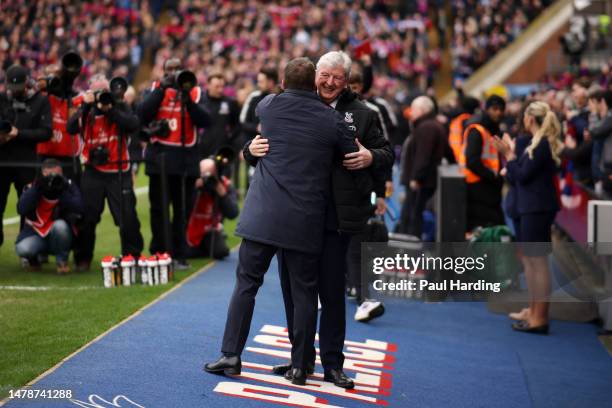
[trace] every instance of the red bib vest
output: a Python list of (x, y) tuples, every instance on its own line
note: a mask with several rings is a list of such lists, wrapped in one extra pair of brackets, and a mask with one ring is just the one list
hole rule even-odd
[[(152, 143), (159, 143), (163, 145), (182, 147), (181, 132), (181, 126), (184, 126), (185, 130), (184, 134), (185, 138), (184, 142), (186, 147), (191, 147), (195, 145), (197, 141), (197, 130), (192, 121), (189, 113), (184, 107), (184, 119), (182, 124), (181, 115), (181, 106), (180, 95), (176, 89), (172, 88), (167, 88), (164, 93), (164, 97), (157, 113), (155, 120), (167, 119), (171, 133), (165, 138), (160, 138), (153, 135), (150, 139)], [(196, 86), (190, 92), (191, 99), (194, 103), (198, 103), (201, 98), (201, 89)], [(159, 85), (157, 82), (153, 84), (153, 89), (157, 88)]]
[[(73, 157), (77, 156), (81, 153), (83, 146), (82, 140), (79, 135), (72, 135), (67, 132), (66, 127), (69, 116), (68, 101), (53, 95), (48, 95), (48, 99), (51, 107), (53, 137), (48, 141), (37, 144), (37, 154), (42, 155), (66, 157)], [(82, 94), (72, 98), (71, 104), (72, 108), (77, 108), (82, 104), (83, 98)]]

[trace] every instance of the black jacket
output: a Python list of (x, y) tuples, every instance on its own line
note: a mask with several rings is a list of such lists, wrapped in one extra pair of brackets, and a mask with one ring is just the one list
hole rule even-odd
[(435, 188), (437, 183), (437, 169), (441, 162), (447, 140), (446, 132), (444, 128), (435, 118), (435, 114), (431, 114), (418, 119), (415, 123), (412, 134), (406, 145), (405, 155), (402, 160), (402, 174), (401, 183), (408, 186), (411, 180), (417, 180), (423, 188)]
[(529, 213), (546, 212), (555, 212), (559, 210), (558, 196), (557, 195), (554, 178), (557, 172), (557, 167), (552, 157), (550, 146), (547, 140), (543, 138), (533, 152), (533, 158), (529, 157), (526, 151), (514, 160), (508, 162), (506, 166), (507, 170), (508, 178), (515, 182), (516, 189), (517, 211), (521, 215)]
[(0, 162), (36, 162), (36, 147), (37, 143), (46, 141), (50, 139), (52, 135), (51, 108), (47, 97), (40, 93), (36, 93), (22, 102), (15, 101), (8, 98), (3, 92), (0, 96), (0, 119), (8, 121), (19, 130), (18, 134), (16, 138), (0, 146)]
[[(175, 147), (155, 143), (148, 144), (145, 152), (146, 174), (160, 174), (161, 171), (160, 166), (162, 154), (165, 156), (166, 172), (168, 174), (183, 175), (197, 177), (199, 176), (199, 163), (200, 159), (197, 145), (192, 147)], [(146, 126), (154, 120), (163, 100), (165, 91), (161, 88), (156, 88), (145, 97), (137, 109), (142, 125)], [(202, 103), (195, 103), (189, 98), (185, 106), (195, 127), (201, 128), (209, 126), (213, 123), (210, 114)]]
[[(67, 180), (67, 186), (58, 199), (58, 204), (54, 211), (53, 216), (53, 220), (63, 219), (72, 224), (84, 213), (84, 206), (81, 193), (79, 189), (71, 180)], [(35, 183), (25, 189), (18, 202), (17, 207), (18, 213), (28, 219), (35, 221), (37, 220), (36, 210), (43, 195), (42, 189)], [(31, 226), (25, 223), (17, 238), (16, 243), (26, 238), (37, 234)]]
[(258, 242), (307, 253), (319, 253), (322, 249), (326, 207), (330, 199), (330, 174), (335, 156), (341, 158), (347, 153), (358, 150), (354, 140), (339, 114), (321, 102), (314, 92), (288, 90), (278, 95), (269, 95), (258, 104), (257, 112), (262, 124), (262, 132), (270, 142), (269, 152), (257, 162), (253, 179), (248, 191), (235, 235)]
[(200, 151), (200, 157), (205, 158), (216, 153), (219, 148), (223, 146), (231, 146), (236, 150), (242, 147), (243, 143), (239, 141), (240, 126), (239, 121), (239, 109), (236, 101), (228, 97), (214, 98), (210, 96), (206, 93), (203, 97), (201, 102), (207, 109), (211, 117), (212, 124), (203, 131), (200, 135), (198, 143)]
[(374, 214), (374, 208), (371, 203), (371, 191), (375, 192), (377, 197), (385, 197), (385, 184), (394, 161), (394, 152), (389, 142), (383, 136), (377, 113), (370, 109), (358, 99), (358, 94), (345, 89), (340, 95), (335, 109), (343, 114), (344, 120), (360, 143), (372, 153), (373, 159), (372, 165), (365, 170), (367, 184), (357, 184), (354, 176), (342, 164), (341, 160), (336, 161), (333, 169), (332, 180), (334, 202), (335, 206), (330, 204), (327, 217), (327, 229), (332, 230), (338, 230), (349, 233), (361, 233), (366, 226), (368, 219)]
[(255, 111), (257, 105), (268, 93), (257, 90), (252, 92), (247, 96), (239, 116), (242, 132), (242, 137), (241, 144), (242, 144), (251, 140), (257, 135), (257, 127), (259, 123), (259, 119), (256, 114)]

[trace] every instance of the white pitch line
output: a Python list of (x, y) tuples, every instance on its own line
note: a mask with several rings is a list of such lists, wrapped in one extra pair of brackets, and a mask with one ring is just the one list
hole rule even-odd
[(101, 289), (105, 289), (101, 286), (98, 287), (94, 286), (78, 286), (72, 287), (50, 286), (22, 286), (16, 285), (14, 286), (8, 285), (4, 286), (0, 286), (0, 290), (25, 291), (37, 291), (60, 290), (82, 290)]
[[(19, 223), (21, 218), (17, 216), (15, 217), (8, 218), (3, 220), (3, 226), (13, 225)], [(148, 191), (148, 186), (143, 186), (145, 187), (140, 187), (135, 189), (135, 193), (137, 196), (140, 195), (146, 194)]]

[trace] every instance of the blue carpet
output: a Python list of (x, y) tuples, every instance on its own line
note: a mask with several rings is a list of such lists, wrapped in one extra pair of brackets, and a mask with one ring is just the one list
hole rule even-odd
[[(292, 388), (281, 378), (266, 375), (265, 367), (283, 362), (288, 349), (264, 344), (266, 340), (283, 338), (261, 332), (264, 325), (285, 326), (284, 315), (275, 262), (258, 297), (251, 333), (243, 359), (245, 377), (233, 379), (203, 373), (202, 364), (218, 357), (227, 304), (233, 286), (236, 257), (234, 252), (230, 259), (216, 265), (81, 352), (32, 387), (36, 389), (70, 389), (74, 400), (12, 400), (6, 407), (182, 407), (267, 407), (273, 404), (252, 398), (229, 396), (223, 393), (236, 393), (236, 383), (251, 396), (261, 399), (277, 399), (287, 404), (303, 405), (310, 398), (311, 406), (478, 407), (610, 407), (612, 403), (612, 359), (598, 341), (594, 326), (552, 321), (552, 334), (546, 338), (511, 332), (508, 318), (488, 313), (483, 303), (444, 303), (428, 304), (397, 299), (386, 299), (387, 312), (383, 317), (367, 324), (358, 324), (352, 319), (354, 304), (349, 301), (347, 340), (364, 343), (367, 339), (391, 343), (369, 343), (371, 347), (384, 349), (370, 353), (370, 357), (383, 356), (385, 362), (356, 366), (362, 373), (358, 376), (364, 386), (360, 391), (349, 393), (313, 380), (308, 388)], [(303, 394), (286, 399), (286, 391), (297, 391)], [(364, 348), (346, 348), (348, 352), (359, 354)], [(381, 375), (365, 375), (368, 370), (381, 371)], [(269, 354), (254, 353), (253, 348), (262, 350)], [(356, 372), (347, 370), (348, 375), (355, 376)]]

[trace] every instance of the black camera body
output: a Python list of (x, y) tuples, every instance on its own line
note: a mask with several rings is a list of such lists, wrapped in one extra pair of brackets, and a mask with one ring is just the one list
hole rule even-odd
[(208, 174), (201, 177), (203, 184), (201, 188), (201, 192), (206, 192), (212, 195), (216, 195), (216, 187), (220, 180), (219, 179), (216, 175)]
[(100, 103), (102, 105), (111, 105), (111, 106), (115, 104), (115, 98), (113, 94), (109, 91), (107, 90), (100, 90), (94, 92), (95, 101), (96, 103)]
[(51, 175), (43, 176), (40, 180), (39, 185), (42, 189), (43, 195), (50, 197), (57, 197), (68, 187), (69, 183), (67, 179), (63, 175), (59, 174), (49, 174)]
[(99, 166), (107, 164), (109, 162), (110, 154), (109, 149), (104, 146), (99, 145), (92, 149), (89, 153), (89, 163), (94, 166)]
[(216, 152), (212, 158), (215, 162), (215, 165), (217, 169), (217, 174), (222, 175), (228, 175), (230, 167), (234, 160), (236, 156), (234, 149), (231, 146), (225, 145), (219, 148)]

